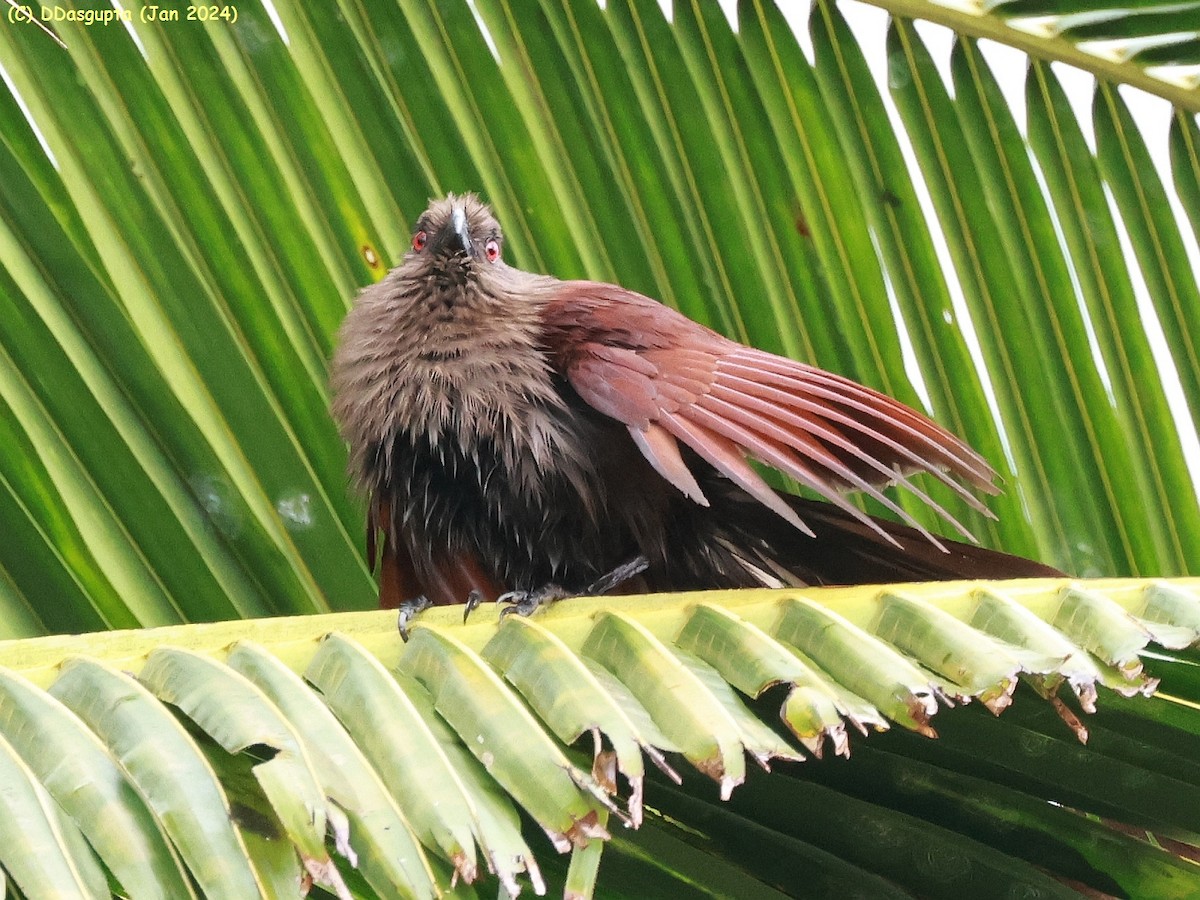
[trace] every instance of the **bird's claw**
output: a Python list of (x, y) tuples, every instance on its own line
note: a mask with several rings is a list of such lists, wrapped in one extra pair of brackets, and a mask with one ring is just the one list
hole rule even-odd
[(470, 614), (483, 602), (484, 597), (482, 592), (477, 588), (470, 591), (465, 602), (463, 618), (463, 622), (465, 625)]
[(526, 618), (541, 607), (570, 596), (570, 593), (557, 584), (547, 584), (533, 591), (517, 590), (509, 591), (498, 597), (496, 602), (502, 606), (499, 615), (501, 622), (507, 616), (514, 613)]
[[(516, 614), (527, 617), (540, 608), (566, 598), (576, 596), (597, 596), (605, 594), (622, 583), (644, 571), (650, 563), (645, 556), (638, 556), (624, 563), (595, 581), (580, 592), (569, 591), (557, 584), (550, 583), (534, 590), (511, 590), (499, 596), (496, 602), (502, 605), (499, 615), (501, 622), (507, 615)], [(474, 606), (469, 599), (469, 608), (473, 609), (481, 598), (477, 598)]]
[(431, 600), (425, 595), (420, 596), (402, 602), (398, 607), (397, 626), (400, 635), (406, 643), (409, 639), (408, 624), (421, 612), (433, 605)]

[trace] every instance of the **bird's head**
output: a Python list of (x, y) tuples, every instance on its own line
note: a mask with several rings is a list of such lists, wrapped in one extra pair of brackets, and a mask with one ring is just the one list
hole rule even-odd
[(473, 270), (501, 263), (502, 232), (489, 207), (472, 194), (457, 196), (452, 194), (442, 199), (434, 200), (417, 220), (413, 230), (410, 253), (405, 257), (405, 264), (418, 267), (425, 273), (453, 283), (465, 281)]

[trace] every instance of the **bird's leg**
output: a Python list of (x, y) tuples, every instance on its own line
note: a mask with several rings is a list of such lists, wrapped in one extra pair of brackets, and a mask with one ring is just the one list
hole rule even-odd
[(645, 556), (638, 556), (618, 566), (613, 570), (599, 578), (580, 592), (571, 592), (554, 583), (549, 583), (533, 591), (517, 590), (506, 592), (497, 598), (497, 603), (506, 604), (500, 611), (500, 619), (510, 614), (515, 613), (522, 616), (528, 616), (542, 606), (573, 596), (597, 596), (605, 594), (646, 569), (650, 563)]
[(421, 612), (434, 604), (425, 594), (404, 601), (399, 604), (398, 609), (397, 627), (402, 638), (406, 643), (409, 638), (408, 623)]
[(585, 589), (583, 593), (584, 596), (596, 596), (606, 594), (624, 582), (646, 570), (649, 565), (648, 559), (642, 554), (618, 566), (610, 572), (602, 576)]

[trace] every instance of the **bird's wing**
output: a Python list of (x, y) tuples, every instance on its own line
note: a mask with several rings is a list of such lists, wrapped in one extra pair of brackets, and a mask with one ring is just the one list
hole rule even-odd
[(861, 490), (876, 498), (924, 533), (919, 524), (880, 490), (897, 482), (907, 487), (967, 536), (965, 528), (906, 478), (913, 472), (930, 472), (957, 491), (974, 507), (990, 515), (966, 485), (994, 494), (994, 472), (978, 454), (928, 418), (876, 391), (821, 369), (735, 343), (646, 297), (612, 285), (590, 282), (564, 282), (543, 310), (546, 346), (554, 364), (583, 401), (623, 424), (651, 465), (681, 492), (699, 504), (708, 504), (679, 447), (683, 444), (776, 513), (804, 531), (810, 531), (795, 513), (748, 464), (747, 456), (774, 467), (867, 524), (874, 522), (841, 496), (846, 490)]

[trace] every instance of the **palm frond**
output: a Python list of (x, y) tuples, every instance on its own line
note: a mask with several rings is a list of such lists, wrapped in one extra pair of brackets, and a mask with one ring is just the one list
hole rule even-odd
[(1073, 0), (991, 0), (945, 5), (919, 0), (881, 0), (872, 3), (900, 17), (925, 19), (951, 28), (959, 34), (995, 40), (1024, 51), (1036, 59), (1067, 63), (1090, 72), (1105, 81), (1132, 85), (1166, 98), (1183, 110), (1200, 112), (1200, 4), (1193, 2), (1174, 3), (1161, 0), (1106, 0), (1098, 3)]
[[(367, 608), (375, 599), (324, 383), (334, 332), (356, 289), (386, 272), (406, 245), (407, 224), (433, 194), (477, 189), (497, 208), (515, 264), (565, 277), (606, 277), (661, 299), (727, 334), (858, 378), (930, 413), (982, 451), (1005, 478), (994, 524), (933, 486), (930, 492), (987, 543), (1086, 575), (1196, 575), (1200, 530), (1195, 459), (1200, 398), (1195, 240), (1200, 224), (1194, 3), (1008, 2), (962, 9), (929, 2), (888, 3), (886, 80), (840, 5), (821, 0), (792, 24), (768, 0), (741, 0), (734, 29), (714, 3), (680, 0), (668, 19), (658, 1), (343, 0), (329, 10), (250, 0), (225, 19), (154, 22), (133, 2), (128, 23), (51, 22), (61, 45), (7, 7), (0, 44), (0, 432), (0, 632), (0, 692), (0, 883), (26, 895), (292, 895), (313, 880), (338, 895), (470, 896), (525, 885), (597, 895), (762, 896), (856, 892), (945, 896), (1195, 895), (1200, 772), (1195, 586), (1191, 580), (958, 586), (642, 599), (609, 608), (574, 600), (530, 621), (452, 623), (456, 610), (430, 612), (406, 648), (382, 613), (261, 618)], [(1121, 85), (1135, 85), (1173, 102), (1169, 174), (1150, 153), (1165, 135), (1141, 132)], [(1029, 53), (1022, 103), (981, 52), (980, 37)], [(1096, 75), (1088, 112), (1070, 102), (1056, 61)], [(950, 25), (958, 34), (947, 63), (912, 17)], [(166, 626), (166, 630), (38, 639), (38, 634)], [(116, 7), (83, 1), (60, 9), (112, 13)], [(981, 701), (930, 718), (956, 696)], [(745, 761), (775, 761), (769, 780)], [(240, 616), (250, 623), (175, 627)]]
[[(1008, 841), (979, 844), (1019, 808), (1026, 826), (1055, 832), (1059, 848), (1095, 841), (1096, 829), (1064, 809), (1033, 816), (1010, 785), (1023, 778), (1051, 783), (1064, 804), (1195, 846), (1200, 834), (1188, 786), (1164, 751), (1093, 754), (1081, 747), (1098, 701), (1153, 693), (1156, 683), (1142, 668), (1151, 646), (1181, 649), (1200, 639), (1200, 595), (1192, 581), (930, 583), (900, 587), (733, 592), (629, 598), (618, 608), (596, 599), (564, 601), (532, 619), (461, 618), (461, 606), (425, 614), (407, 645), (397, 637), (393, 613), (358, 613), (44, 638), (0, 644), (0, 722), (8, 758), (0, 864), (24, 895), (37, 896), (65, 880), (73, 893), (105, 892), (101, 866), (128, 892), (164, 896), (249, 895), (310, 879), (343, 896), (360, 873), (359, 895), (430, 897), (491, 873), (514, 896), (523, 883), (544, 891), (540, 863), (570, 851), (581, 881), (616, 825), (647, 826), (614, 842), (617, 856), (664, 841), (673, 846), (663, 865), (697, 839), (670, 824), (685, 820), (728, 853), (758, 837), (797, 858), (812, 857), (810, 892), (826, 878), (893, 891), (912, 882), (892, 859), (875, 859), (853, 835), (856, 821), (898, 831), (908, 851), (935, 841), (979, 866), (955, 890), (989, 879), (1062, 891), (1034, 865), (1104, 890), (1107, 878), (1147, 887), (1164, 878), (1200, 885), (1188, 864), (1112, 832), (1083, 879), (1069, 860), (1049, 865), (1043, 851)], [(859, 767), (874, 784), (898, 778), (896, 747), (864, 735), (896, 725), (930, 738), (938, 708), (977, 701), (996, 717), (1012, 703), (1019, 680), (1031, 686), (1015, 728), (982, 717), (938, 716), (953, 736), (946, 747), (918, 738), (925, 765), (905, 761), (906, 778), (941, 779), (933, 793), (960, 809), (982, 792), (989, 807), (967, 826), (943, 816), (935, 826), (843, 783)], [(742, 860), (744, 880), (799, 884)], [(747, 778), (746, 761), (785, 769), (771, 783)], [(684, 761), (716, 785), (681, 778)], [(852, 761), (794, 764), (824, 754)], [(972, 760), (957, 755), (982, 743), (988, 748)]]
[[(357, 285), (380, 275), (403, 244), (404, 223), (434, 192), (482, 187), (505, 221), (517, 263), (561, 274), (616, 277), (734, 335), (854, 376), (933, 413), (1001, 468), (1008, 484), (994, 525), (950, 496), (933, 495), (989, 543), (1055, 563), (1080, 575), (1190, 572), (1200, 513), (1184, 450), (1200, 400), (1200, 364), (1190, 340), (1197, 289), (1184, 241), (1124, 100), (1105, 84), (1096, 91), (1097, 153), (1090, 153), (1051, 70), (1031, 67), (1027, 131), (1047, 192), (1030, 171), (1025, 140), (976, 45), (964, 38), (955, 50), (953, 97), (913, 27), (898, 19), (889, 32), (892, 96), (921, 168), (910, 173), (859, 44), (831, 3), (813, 7), (811, 65), (781, 14), (768, 2), (742, 3), (737, 34), (711, 4), (679, 3), (673, 23), (650, 0), (479, 6), (498, 60), (467, 5), (413, 3), (396, 10), (347, 4), (341, 17), (315, 17), (295, 5), (239, 6), (239, 22), (58, 26), (66, 51), (37, 29), (9, 26), (0, 35), (0, 62), (13, 89), (1, 96), (5, 281), (4, 428), (13, 447), (2, 477), (6, 532), (4, 627), (18, 634), (368, 605), (371, 595), (343, 470), (344, 455), (326, 415), (325, 364), (333, 331)], [(1188, 407), (1182, 414), (1160, 381), (1135, 288), (1145, 283)], [(1181, 110), (1173, 126), (1175, 191), (1195, 217), (1195, 123)], [(953, 274), (939, 260), (933, 232), (944, 234)], [(1132, 239), (1133, 261), (1113, 251), (1121, 231)], [(928, 192), (937, 222), (928, 221), (918, 194)]]

